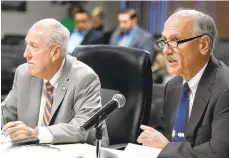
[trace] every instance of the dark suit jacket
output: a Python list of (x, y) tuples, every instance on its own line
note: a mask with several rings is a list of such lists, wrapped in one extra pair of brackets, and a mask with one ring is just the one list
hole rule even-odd
[[(137, 27), (137, 29), (134, 35), (130, 45), (129, 47), (131, 47), (145, 50), (149, 52), (150, 54), (150, 58), (152, 62), (154, 61), (155, 57), (153, 50), (153, 38), (151, 34), (152, 33), (147, 32), (141, 28), (139, 27)], [(118, 39), (121, 32), (119, 28), (117, 28), (113, 33), (111, 36), (111, 38), (109, 44), (114, 45), (118, 45), (117, 40)]]
[[(178, 158), (182, 158), (186, 157), (191, 158), (229, 158), (229, 69), (226, 65), (221, 62), (216, 60), (214, 57), (210, 57), (209, 62), (200, 80), (195, 96), (191, 114), (189, 121), (186, 125), (185, 132), (185, 141), (178, 143), (169, 143), (162, 151), (159, 155), (159, 158), (165, 158), (169, 157)], [(166, 129), (164, 134), (170, 141), (171, 139), (173, 125), (176, 115), (177, 108), (179, 103), (180, 92), (183, 80), (180, 76), (176, 76), (168, 82), (165, 91), (163, 111), (163, 118), (165, 125)]]
[(88, 45), (97, 44), (101, 44), (103, 43), (102, 38), (102, 33), (98, 31), (97, 31), (94, 29), (90, 29), (84, 38), (81, 44), (79, 45)]

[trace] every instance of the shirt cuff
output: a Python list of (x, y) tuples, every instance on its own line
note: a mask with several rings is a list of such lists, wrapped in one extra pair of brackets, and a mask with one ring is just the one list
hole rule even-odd
[(48, 129), (47, 127), (40, 127), (42, 126), (38, 127), (39, 135), (38, 133), (38, 138), (40, 141), (40, 143), (52, 143), (53, 139), (53, 135), (51, 133)]

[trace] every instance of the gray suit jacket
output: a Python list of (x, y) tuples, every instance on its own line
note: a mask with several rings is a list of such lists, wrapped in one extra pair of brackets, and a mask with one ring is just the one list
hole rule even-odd
[[(207, 66), (200, 80), (196, 93), (194, 100), (190, 118), (186, 125), (185, 132), (185, 141), (178, 143), (169, 143), (161, 152), (158, 157), (161, 158), (186, 158), (184, 157), (193, 158), (229, 158), (229, 69), (226, 65), (221, 62), (217, 61), (214, 57), (211, 57)], [(165, 89), (165, 94), (163, 112), (163, 116), (166, 129), (164, 134), (166, 135), (169, 140), (171, 140), (172, 131), (176, 114), (177, 109), (179, 102), (179, 98), (183, 80), (181, 77), (177, 76), (169, 81)]]
[[(134, 35), (130, 45), (129, 47), (141, 49), (145, 50), (149, 52), (150, 58), (152, 62), (154, 61), (155, 57), (153, 50), (153, 39), (152, 35), (148, 32), (139, 27), (137, 27), (137, 29)], [(113, 33), (110, 39), (109, 45), (118, 45), (117, 39), (118, 39), (121, 32), (119, 28), (117, 28)]]
[[(99, 78), (93, 70), (89, 67), (75, 58), (69, 55), (66, 55), (62, 73), (58, 83), (58, 86), (56, 90), (51, 112), (51, 116), (48, 128), (54, 137), (53, 143), (85, 142), (91, 144), (95, 142), (95, 133), (93, 129), (91, 132), (84, 132), (80, 130), (80, 126), (102, 107), (101, 104), (100, 90), (101, 86)], [(28, 126), (33, 128), (37, 126), (39, 114), (41, 97), (42, 93), (43, 80), (30, 75), (28, 71), (27, 64), (23, 64), (17, 68), (15, 75), (13, 87), (6, 99), (2, 102), (4, 121), (2, 117), (2, 127), (6, 122), (19, 120), (23, 122)], [(104, 125), (103, 132), (104, 137), (102, 142), (104, 146), (108, 145), (108, 139), (106, 125)]]

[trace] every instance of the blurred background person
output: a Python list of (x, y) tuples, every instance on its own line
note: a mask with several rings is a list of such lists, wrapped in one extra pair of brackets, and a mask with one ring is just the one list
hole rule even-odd
[(77, 4), (71, 4), (68, 11), (68, 15), (66, 16), (60, 20), (61, 24), (62, 24), (70, 31), (74, 29), (76, 24), (74, 20), (74, 16), (75, 14), (83, 9), (80, 3), (75, 3)]
[(105, 15), (104, 11), (102, 7), (95, 7), (92, 11), (92, 19), (91, 17), (92, 23), (92, 27), (96, 30), (102, 32), (106, 31), (105, 30), (104, 20), (105, 16)]
[(159, 83), (163, 83), (163, 81), (164, 77), (168, 75), (167, 69), (166, 66), (166, 60), (165, 56), (162, 52), (158, 52), (156, 56), (155, 61), (152, 67), (153, 82), (156, 83), (161, 84)]
[(71, 32), (68, 43), (68, 53), (72, 53), (77, 46), (82, 45), (88, 45), (97, 44), (101, 44), (102, 33), (92, 28), (91, 23), (91, 16), (89, 12), (85, 10), (81, 10), (74, 15), (74, 19), (76, 23), (75, 27)]
[(121, 9), (118, 13), (118, 20), (119, 24), (118, 28), (114, 31), (111, 37), (109, 44), (113, 45), (117, 45), (121, 46), (137, 48), (145, 50), (149, 52), (150, 54), (150, 58), (153, 64), (154, 59), (153, 48), (153, 38), (151, 34), (151, 33), (148, 32), (139, 27), (137, 23), (137, 15), (135, 10), (133, 9)]
[(93, 8), (92, 13), (92, 27), (96, 30), (102, 33), (102, 37), (100, 41), (102, 41), (101, 45), (102, 44), (109, 44), (109, 41), (113, 32), (116, 29), (114, 28), (110, 30), (109, 31), (104, 23), (105, 17), (105, 13), (103, 8), (99, 6), (100, 7), (97, 7)]

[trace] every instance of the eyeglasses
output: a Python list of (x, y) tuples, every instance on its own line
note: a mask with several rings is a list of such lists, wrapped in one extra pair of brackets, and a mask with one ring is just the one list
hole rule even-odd
[(204, 35), (201, 35), (194, 37), (182, 40), (169, 41), (161, 40), (157, 41), (156, 44), (158, 48), (163, 49), (164, 49), (167, 44), (170, 49), (177, 48), (179, 44), (185, 43), (186, 42), (191, 41), (195, 39), (203, 36), (207, 34), (202, 34)]

